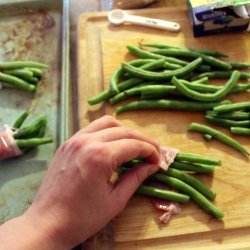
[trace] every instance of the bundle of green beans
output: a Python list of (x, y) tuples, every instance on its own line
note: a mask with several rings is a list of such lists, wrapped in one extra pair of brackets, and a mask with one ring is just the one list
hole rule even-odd
[(30, 112), (26, 111), (16, 120), (16, 121), (12, 127), (13, 132), (14, 130), (14, 136), (13, 134), (16, 143), (20, 150), (24, 153), (40, 145), (50, 143), (54, 140), (50, 137), (44, 137), (45, 135), (47, 124), (47, 120), (46, 116), (42, 115), (38, 117), (32, 122), (28, 125), (24, 126), (23, 125), (28, 116), (29, 116)]
[(3, 87), (8, 88), (12, 88), (21, 90), (33, 93), (37, 90), (37, 85), (41, 78), (44, 74), (43, 69), (47, 69), (49, 67), (48, 66), (39, 62), (29, 61), (13, 61), (9, 62), (0, 62), (0, 81)]
[[(178, 153), (174, 162), (170, 166), (168, 170), (161, 170), (156, 173), (149, 178), (151, 181), (163, 183), (173, 188), (173, 191), (165, 190), (147, 185), (147, 182), (143, 183), (143, 185), (138, 189), (136, 193), (152, 197), (162, 198), (167, 200), (172, 201), (184, 203), (189, 201), (189, 199), (193, 200), (195, 203), (205, 211), (213, 216), (218, 219), (222, 219), (224, 215), (222, 211), (211, 202), (215, 200), (216, 195), (204, 182), (198, 179), (195, 175), (196, 173), (201, 174), (209, 174), (213, 173), (215, 167), (221, 165), (221, 162), (219, 160), (204, 156), (196, 154), (190, 153)], [(121, 170), (122, 173), (128, 171), (128, 169), (141, 162), (143, 162), (143, 159), (136, 159), (122, 165)]]
[[(192, 111), (206, 111), (211, 110), (218, 105), (230, 103), (224, 99), (227, 95), (248, 91), (250, 88), (250, 83), (244, 82), (244, 79), (250, 78), (250, 73), (241, 71), (250, 67), (250, 63), (240, 62), (233, 62), (222, 60), (227, 56), (219, 52), (211, 50), (198, 50), (173, 46), (162, 44), (140, 44), (144, 47), (150, 47), (154, 49), (143, 49), (139, 47), (128, 45), (127, 47), (130, 53), (140, 58), (129, 62), (123, 63), (111, 76), (108, 89), (89, 99), (88, 104), (94, 105), (107, 100), (113, 105), (130, 97), (136, 96), (140, 99), (117, 107), (117, 113), (138, 109), (170, 109)], [(208, 83), (215, 78), (227, 78), (224, 85), (213, 85)], [(242, 82), (238, 81), (243, 78)]]

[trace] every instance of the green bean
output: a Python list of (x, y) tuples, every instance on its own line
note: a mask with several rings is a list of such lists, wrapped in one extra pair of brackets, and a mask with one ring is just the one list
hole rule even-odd
[(110, 91), (112, 95), (118, 94), (119, 92), (119, 90), (117, 86), (118, 84), (118, 82), (121, 77), (124, 73), (122, 69), (122, 68), (119, 67), (117, 70), (115, 70), (111, 77), (109, 86), (109, 91)]
[(250, 68), (250, 63), (240, 62), (229, 62), (231, 65), (233, 69), (241, 69)]
[(235, 127), (231, 127), (230, 129), (231, 133), (238, 135), (250, 135), (250, 128), (245, 128)]
[[(149, 71), (156, 70), (161, 68), (165, 68), (165, 64), (166, 64), (164, 60), (162, 59), (153, 60), (151, 59), (139, 59), (127, 63), (133, 66), (138, 67), (141, 69)], [(140, 61), (142, 61), (145, 63), (140, 63)], [(126, 74), (127, 73), (123, 74), (126, 75)], [(129, 73), (128, 76), (130, 76)], [(118, 87), (119, 89), (119, 86)]]
[[(164, 68), (166, 66), (166, 62), (162, 59), (157, 59), (159, 60), (152, 60), (151, 62), (148, 60), (146, 60), (150, 62), (144, 64), (144, 65), (139, 66), (140, 69), (148, 70), (149, 71), (156, 70), (162, 68)], [(135, 66), (135, 64), (133, 63), (129, 63), (130, 65)], [(144, 61), (147, 59), (143, 59)]]
[(48, 68), (48, 66), (44, 64), (38, 62), (30, 61), (12, 61), (14, 62), (10, 61), (12, 62), (0, 62), (0, 69), (11, 69), (24, 68), (28, 67), (35, 68)]
[(219, 166), (221, 165), (221, 161), (219, 160), (197, 154), (191, 153), (185, 153), (181, 152), (183, 153), (178, 153), (176, 157), (175, 158), (176, 161), (183, 162), (181, 161), (192, 163), (211, 165), (215, 165)]
[(189, 196), (172, 191), (168, 190), (164, 190), (159, 188), (157, 188), (150, 186), (145, 185), (141, 185), (136, 191), (137, 194), (144, 195), (152, 197), (160, 198), (165, 200), (169, 200), (169, 201), (185, 203), (185, 202), (189, 201)]
[(189, 185), (180, 180), (177, 179), (163, 174), (155, 174), (150, 178), (153, 180), (161, 182), (166, 184), (183, 193), (189, 195), (192, 200), (204, 210), (208, 213), (213, 215), (214, 217), (218, 219), (222, 219), (224, 215), (222, 211), (214, 205), (199, 192)]
[[(194, 77), (193, 76), (191, 80), (197, 80), (203, 77), (208, 77), (209, 79), (220, 78), (229, 78), (231, 76), (232, 72), (233, 71), (210, 71), (212, 72), (208, 72), (202, 73)], [(250, 73), (242, 72), (241, 71), (240, 79), (249, 79), (250, 77)]]
[(136, 77), (151, 80), (167, 80), (172, 78), (173, 76), (180, 77), (187, 74), (188, 73), (193, 71), (202, 61), (202, 59), (200, 58), (198, 58), (185, 66), (182, 68), (176, 70), (164, 72), (151, 72), (136, 68), (131, 65), (124, 63), (122, 64), (122, 68), (127, 72)]
[(150, 85), (142, 86), (135, 87), (121, 92), (113, 97), (109, 99), (109, 101), (112, 105), (124, 100), (129, 97), (137, 95), (151, 94), (156, 95), (159, 93), (166, 95), (166, 94), (170, 94), (176, 92), (176, 90), (175, 86), (161, 85), (156, 85), (158, 84), (153, 85), (152, 82)]
[(126, 162), (121, 165), (122, 169), (123, 172), (123, 168), (130, 168), (136, 165), (137, 164), (139, 164), (144, 162), (146, 161), (142, 158), (136, 158), (131, 160), (127, 162)]
[(181, 47), (180, 47), (169, 45), (162, 44), (142, 43), (141, 45), (143, 46), (156, 48), (161, 49), (167, 49), (171, 48), (178, 49), (183, 49), (200, 53), (206, 55), (216, 57), (228, 57), (228, 56), (220, 52), (212, 50), (196, 49)]
[(187, 184), (188, 184), (206, 197), (211, 200), (214, 200), (216, 196), (216, 194), (203, 182), (191, 175), (179, 170), (171, 168), (168, 168), (170, 169), (163, 171), (165, 170), (163, 170), (159, 172), (180, 180)]
[(12, 127), (14, 128), (12, 129), (19, 129), (22, 125), (26, 119), (30, 114), (30, 113), (29, 111), (25, 111), (15, 122)]
[[(197, 80), (189, 82), (191, 83), (194, 84), (200, 84), (207, 85), (209, 81), (210, 80), (206, 77), (203, 77)], [(184, 81), (186, 80), (181, 79)]]
[[(192, 90), (193, 90), (204, 93), (214, 93), (222, 89), (224, 86), (209, 85), (199, 84), (198, 81), (196, 81), (190, 82), (185, 80), (179, 79), (185, 86)], [(250, 89), (250, 83), (248, 84), (237, 84), (228, 92), (231, 94), (233, 94), (243, 92), (249, 89)]]
[(5, 74), (12, 75), (20, 78), (28, 82), (36, 84), (37, 82), (38, 84), (38, 79), (35, 77), (33, 77), (33, 73), (30, 71), (26, 69), (13, 69), (9, 70), (3, 70), (2, 72)]
[[(182, 68), (182, 66), (180, 65), (175, 64), (166, 62), (165, 61), (164, 68), (168, 70), (173, 70)], [(211, 67), (208, 65), (204, 65), (203, 64), (199, 65), (196, 69), (196, 72), (206, 72), (211, 70)]]
[(28, 149), (44, 144), (52, 143), (53, 141), (53, 139), (51, 138), (32, 138), (30, 139), (17, 139), (15, 140), (18, 147), (22, 150)]
[(173, 57), (169, 57), (158, 55), (155, 54), (145, 50), (143, 50), (135, 46), (129, 45), (128, 44), (127, 48), (132, 54), (140, 57), (141, 58), (161, 59), (164, 59), (166, 62), (180, 65), (184, 66), (188, 64), (188, 62), (178, 59), (177, 59)]
[(165, 61), (164, 66), (165, 69), (172, 70), (178, 69), (182, 67), (181, 65), (177, 64), (170, 63)]
[(109, 89), (107, 89), (103, 91), (95, 96), (94, 96), (89, 99), (88, 100), (88, 104), (91, 105), (95, 105), (101, 102), (106, 100), (112, 96), (113, 95)]
[(250, 127), (250, 119), (248, 120), (237, 121), (228, 119), (214, 117), (209, 115), (205, 115), (205, 120), (211, 123), (225, 127), (229, 127), (227, 128), (234, 127)]
[(170, 166), (170, 168), (174, 168), (180, 170), (184, 170), (190, 172), (200, 173), (204, 173), (208, 174), (209, 173), (213, 173), (215, 166), (211, 165), (200, 164), (196, 164), (184, 162), (179, 162), (175, 160)]
[(220, 118), (234, 120), (245, 120), (250, 119), (250, 112), (242, 112), (238, 111), (225, 113), (218, 113), (214, 111), (207, 111), (206, 114), (210, 116)]
[(208, 126), (197, 123), (191, 123), (189, 126), (188, 130), (191, 131), (195, 131), (203, 133), (209, 134), (214, 138), (218, 139), (219, 141), (223, 142), (228, 145), (237, 150), (245, 155), (249, 155), (249, 153), (246, 148), (243, 147), (239, 142), (223, 133), (218, 130), (208, 127)]
[(34, 85), (38, 84), (39, 80), (37, 77), (32, 77), (28, 78), (22, 78), (27, 81), (31, 84), (35, 84)]
[(153, 93), (145, 91), (144, 93), (140, 95), (140, 100), (146, 101), (144, 100), (158, 100), (166, 97), (167, 95), (168, 97), (168, 93)]
[(204, 139), (207, 141), (210, 141), (214, 138), (209, 134), (203, 134)]
[(23, 68), (26, 69), (32, 72), (34, 77), (36, 77), (41, 78), (43, 75), (44, 74), (42, 70), (38, 68)]
[(250, 110), (250, 102), (240, 102), (238, 103), (233, 103), (228, 106), (226, 105), (219, 105), (218, 107), (214, 107), (213, 110), (214, 111), (218, 113), (222, 113), (235, 111), (246, 110)]
[(129, 97), (137, 95), (140, 95), (141, 89), (143, 87), (138, 87), (140, 86), (132, 88), (131, 88), (122, 92), (121, 92), (109, 99), (109, 103), (112, 105), (124, 100)]
[(202, 58), (203, 62), (209, 65), (217, 68), (223, 70), (229, 70), (233, 67), (229, 63), (225, 62), (213, 57), (205, 55), (204, 54), (193, 51), (177, 49), (168, 48), (170, 49), (161, 49), (150, 51), (152, 53), (159, 54), (157, 55), (172, 56), (177, 56), (186, 57), (190, 59), (199, 58), (199, 57)]
[[(134, 59), (134, 60), (127, 62), (130, 64), (136, 67), (141, 67), (146, 64), (153, 63), (160, 60), (161, 59)], [(165, 65), (165, 62), (162, 58), (161, 61), (164, 61), (159, 65), (163, 66), (164, 63)]]
[(244, 84), (237, 83), (229, 93), (232, 94), (234, 94), (244, 92), (250, 89), (250, 83), (242, 83)]
[(40, 128), (36, 136), (37, 138), (41, 138), (45, 136), (46, 129), (47, 125), (47, 119), (44, 119), (40, 124)]
[[(89, 99), (88, 102), (91, 105), (95, 105), (99, 103), (108, 99), (113, 96), (113, 95), (109, 89), (108, 89)], [(117, 86), (120, 92), (121, 91), (122, 91), (129, 88), (141, 83), (145, 81), (144, 79), (136, 78), (131, 78), (122, 82)]]
[(114, 96), (109, 99), (109, 103), (112, 105), (124, 100), (127, 98), (138, 95), (140, 95), (140, 90), (142, 87), (140, 84), (139, 86), (131, 88), (122, 92), (121, 92)]
[(140, 96), (140, 100), (156, 100), (164, 98), (167, 96), (171, 95), (172, 96), (180, 96), (179, 93), (178, 93), (174, 90), (175, 91), (170, 91), (166, 93), (153, 93), (145, 91)]
[(175, 77), (172, 78), (172, 82), (180, 92), (189, 98), (195, 100), (204, 102), (208, 102), (217, 101), (219, 100), (228, 94), (233, 88), (236, 84), (239, 78), (241, 73), (238, 71), (234, 71), (231, 76), (230, 78), (224, 86), (224, 87), (214, 93), (202, 93), (195, 91), (192, 90), (185, 86), (185, 84), (184, 84)]
[[(198, 164), (191, 163), (185, 162), (176, 161), (176, 158), (175, 161), (171, 163), (170, 168), (172, 168), (180, 170), (184, 170), (189, 172), (200, 173), (207, 173), (205, 174), (213, 173), (215, 167), (214, 165)], [(122, 164), (122, 167), (129, 168), (133, 167), (134, 165), (139, 164), (145, 162), (145, 160), (140, 158), (137, 158)]]
[(25, 138), (38, 137), (36, 136), (39, 132), (41, 127), (47, 120), (45, 116), (42, 115), (39, 117), (29, 125), (19, 129), (14, 135), (14, 138), (18, 139), (21, 138)]
[(150, 85), (148, 86), (142, 87), (140, 92), (141, 96), (141, 99), (145, 99), (147, 97), (155, 97), (159, 96), (163, 97), (168, 96), (182, 96), (177, 90), (175, 86), (169, 85)]
[[(160, 98), (164, 97), (168, 95), (179, 96), (184, 96), (180, 91), (179, 93), (177, 89), (175, 86), (169, 85), (171, 86), (159, 85), (154, 85), (150, 86), (151, 85), (143, 87), (140, 90), (138, 86), (137, 96), (140, 92), (141, 94), (141, 99), (154, 98)], [(223, 87), (219, 86), (207, 85), (201, 84), (194, 82), (190, 82), (183, 80), (180, 79), (180, 81), (185, 84), (184, 85), (193, 90), (202, 92), (206, 93), (209, 92), (213, 93), (221, 89)], [(235, 93), (241, 91), (246, 91), (244, 90), (248, 88), (248, 86), (244, 86), (247, 84), (244, 84), (235, 86), (230, 92), (231, 93)], [(128, 94), (129, 97), (129, 93), (123, 94), (124, 95)], [(118, 98), (117, 96), (115, 99)], [(250, 88), (250, 83), (249, 86)]]
[(195, 71), (198, 72), (202, 73), (205, 72), (211, 71), (211, 66), (210, 65), (202, 64), (201, 65), (197, 67)]
[(2, 72), (6, 74), (13, 75), (17, 76), (21, 78), (25, 78), (24, 79), (28, 77), (29, 79), (29, 77), (33, 77), (33, 73), (30, 71), (26, 69), (22, 69), (24, 68), (20, 69), (15, 69), (3, 70)]
[(32, 85), (25, 81), (17, 77), (11, 75), (5, 74), (0, 72), (0, 81), (7, 82), (8, 85), (12, 85), (13, 87), (18, 89), (23, 90), (30, 92), (35, 92), (36, 90), (36, 86)]
[(201, 103), (201, 102), (182, 101), (158, 100), (141, 100), (139, 101), (131, 102), (131, 103), (117, 107), (116, 111), (117, 113), (121, 113), (126, 111), (142, 109), (153, 109), (172, 110), (176, 110), (195, 111), (205, 111), (213, 109), (213, 107), (220, 105), (220, 103), (230, 103), (230, 101), (222, 102)]

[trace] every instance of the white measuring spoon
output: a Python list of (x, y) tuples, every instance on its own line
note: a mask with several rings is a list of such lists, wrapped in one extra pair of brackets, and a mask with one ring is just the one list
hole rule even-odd
[(108, 15), (108, 17), (109, 21), (113, 24), (118, 25), (122, 24), (126, 22), (134, 24), (146, 26), (155, 28), (178, 32), (180, 29), (180, 25), (177, 23), (168, 21), (160, 20), (161, 19), (148, 18), (140, 16), (132, 15), (127, 14), (125, 11), (118, 9), (111, 11)]

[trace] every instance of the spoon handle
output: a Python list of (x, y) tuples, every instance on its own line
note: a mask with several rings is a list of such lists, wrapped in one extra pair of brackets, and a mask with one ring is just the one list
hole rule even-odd
[(126, 15), (126, 17), (124, 21), (127, 22), (139, 25), (141, 25), (156, 28), (165, 30), (174, 31), (176, 32), (180, 30), (180, 26), (178, 23), (167, 21), (162, 20), (158, 19), (144, 17), (132, 15)]

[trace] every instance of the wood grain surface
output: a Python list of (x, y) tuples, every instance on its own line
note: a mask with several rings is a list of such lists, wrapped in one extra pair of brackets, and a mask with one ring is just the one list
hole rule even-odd
[[(126, 209), (114, 219), (115, 243), (114, 249), (205, 249), (250, 249), (250, 240), (247, 236), (250, 232), (250, 166), (249, 159), (227, 146), (217, 141), (205, 142), (200, 134), (187, 132), (187, 128), (190, 122), (196, 122), (205, 123), (201, 112), (164, 111), (142, 111), (128, 112), (116, 115), (115, 108), (106, 103), (94, 106), (89, 106), (87, 100), (108, 87), (109, 78), (114, 70), (124, 61), (128, 61), (134, 58), (127, 52), (126, 44), (138, 45), (139, 41), (152, 42), (157, 42), (196, 48), (219, 50), (229, 55), (231, 61), (250, 61), (250, 43), (249, 34), (243, 33), (231, 33), (199, 38), (193, 37), (188, 14), (186, 9), (159, 8), (130, 11), (135, 14), (179, 22), (182, 27), (181, 32), (177, 33), (129, 25), (114, 27), (108, 23), (106, 13), (91, 13), (83, 15), (79, 20), (78, 27), (78, 91), (79, 126), (83, 127), (95, 119), (105, 114), (113, 115), (125, 125), (142, 132), (158, 140), (162, 145), (179, 148), (183, 152), (191, 152), (213, 157), (222, 160), (222, 166), (217, 168), (212, 176), (198, 176), (205, 182), (217, 193), (215, 204), (226, 214), (222, 222), (212, 218), (192, 202), (182, 206), (182, 213), (174, 217), (168, 225), (161, 224), (158, 219), (160, 213), (153, 208), (147, 198), (135, 196), (131, 199)], [(233, 101), (245, 101), (250, 99), (250, 92), (229, 97)], [(233, 136), (250, 150), (250, 139), (245, 137)], [(228, 134), (228, 130), (213, 126)]]

